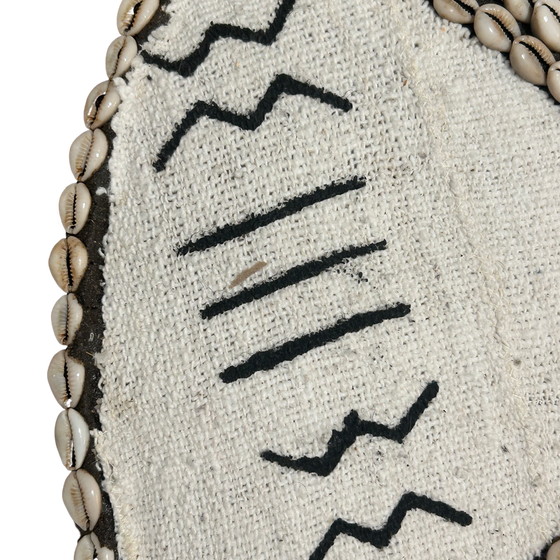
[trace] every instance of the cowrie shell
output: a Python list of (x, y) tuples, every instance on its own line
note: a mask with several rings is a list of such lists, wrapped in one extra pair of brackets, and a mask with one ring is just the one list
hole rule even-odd
[(91, 196), (88, 188), (82, 183), (75, 183), (68, 186), (61, 195), (59, 202), (59, 212), (62, 223), (67, 233), (71, 234), (75, 234), (82, 230), (87, 220), (92, 202)]
[(534, 0), (504, 0), (504, 6), (515, 18), (517, 20), (524, 23), (529, 23), (531, 19), (534, 4)]
[(54, 333), (57, 340), (63, 345), (71, 345), (79, 328), (83, 317), (83, 310), (74, 293), (70, 293), (63, 296), (56, 302), (51, 314), (51, 320)]
[(115, 560), (114, 552), (105, 547), (101, 547), (99, 539), (94, 533), (84, 536), (78, 543), (74, 556), (74, 560), (92, 560), (96, 559), (101, 560)]
[(54, 246), (49, 259), (49, 267), (52, 275), (59, 287), (66, 292), (75, 292), (77, 289), (86, 271), (88, 262), (88, 257), (87, 250), (82, 242), (77, 237), (71, 236), (61, 240)]
[(546, 557), (546, 560), (560, 560), (560, 541), (557, 541), (550, 547)]
[(514, 39), (522, 34), (514, 17), (504, 7), (494, 4), (486, 4), (477, 9), (474, 21), (474, 29), (477, 36), (481, 43), (491, 49), (509, 53)]
[(58, 403), (64, 408), (74, 408), (78, 403), (83, 392), (85, 377), (85, 368), (80, 362), (69, 356), (67, 350), (62, 350), (53, 357), (49, 366), (47, 374), (49, 385), (54, 396)]
[(104, 81), (97, 85), (90, 93), (86, 101), (84, 112), (84, 121), (87, 128), (94, 130), (109, 121), (116, 111), (120, 102), (120, 97), (116, 87), (113, 81)]
[(478, 7), (478, 4), (476, 0), (434, 0), (433, 3), (434, 8), (441, 17), (451, 22), (463, 24), (469, 24), (474, 21), (475, 11)]
[(69, 470), (77, 470), (82, 466), (88, 450), (90, 441), (90, 436), (89, 429), (83, 417), (75, 409), (69, 409), (60, 413), (55, 424), (55, 440), (56, 446), (63, 464)]
[(71, 169), (74, 176), (78, 181), (84, 181), (90, 178), (102, 165), (107, 155), (108, 149), (108, 142), (106, 136), (102, 131), (97, 129), (93, 131), (89, 130), (78, 136), (71, 146), (69, 156)]
[(549, 49), (539, 40), (531, 36), (523, 35), (514, 40), (510, 53), (510, 61), (513, 68), (522, 78), (531, 83), (538, 85), (546, 85), (547, 79), (547, 75), (550, 65), (554, 64), (555, 60)]
[(555, 99), (560, 103), (560, 60), (551, 65), (547, 75), (547, 86), (550, 92)]
[(551, 49), (555, 51), (560, 51), (560, 0), (538, 0), (534, 6), (531, 22), (531, 28), (534, 34), (546, 44)]
[(108, 78), (111, 79), (122, 76), (130, 67), (133, 59), (136, 56), (138, 48), (134, 37), (122, 36), (114, 40), (109, 46), (106, 57), (106, 70)]
[(101, 511), (101, 491), (95, 479), (87, 472), (83, 470), (80, 470), (71, 472), (66, 480), (63, 489), (63, 501), (73, 521), (84, 531), (89, 531), (93, 529), (99, 519)]
[(152, 18), (159, 7), (159, 0), (123, 0), (119, 8), (117, 18), (117, 27), (121, 35), (135, 35), (143, 29)]

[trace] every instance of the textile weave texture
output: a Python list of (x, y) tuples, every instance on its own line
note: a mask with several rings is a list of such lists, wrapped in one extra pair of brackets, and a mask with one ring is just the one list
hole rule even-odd
[[(116, 80), (123, 101), (111, 124), (116, 134), (110, 163), (110, 210), (109, 229), (105, 239), (104, 345), (96, 359), (102, 376), (101, 427), (94, 440), (115, 514), (121, 560), (371, 560), (380, 558), (430, 560), (532, 560), (560, 531), (560, 341), (560, 108), (546, 93), (516, 77), (505, 57), (482, 46), (462, 27), (445, 22), (422, 0), (205, 0), (172, 0), (166, 7), (169, 22), (153, 31), (125, 79)], [(217, 33), (201, 60), (191, 58), (210, 27)], [(268, 30), (263, 40), (245, 31)]]

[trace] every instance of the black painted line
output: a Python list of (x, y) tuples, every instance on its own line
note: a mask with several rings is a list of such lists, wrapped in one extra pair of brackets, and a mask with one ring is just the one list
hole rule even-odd
[(144, 52), (140, 54), (145, 62), (156, 66), (168, 72), (175, 72), (185, 78), (190, 77), (209, 55), (212, 45), (219, 40), (228, 38), (248, 42), (252, 42), (267, 46), (272, 44), (282, 30), (297, 0), (283, 0), (278, 6), (274, 18), (267, 29), (257, 30), (226, 24), (211, 24), (204, 33), (204, 38), (193, 52), (187, 56), (176, 61), (168, 61), (167, 59)]
[(386, 240), (377, 243), (361, 246), (355, 246), (324, 256), (317, 260), (295, 266), (273, 279), (246, 289), (233, 296), (223, 299), (205, 307), (201, 312), (202, 318), (209, 319), (256, 300), (261, 299), (275, 292), (319, 275), (323, 272), (345, 261), (386, 249)]
[(373, 529), (343, 520), (339, 518), (334, 521), (320, 543), (308, 560), (323, 560), (339, 535), (347, 535), (363, 543), (371, 545), (379, 549), (388, 546), (393, 536), (398, 533), (408, 512), (412, 510), (421, 510), (465, 527), (472, 523), (472, 517), (463, 511), (457, 510), (445, 503), (438, 501), (411, 492), (403, 495), (384, 526), (380, 529)]
[(293, 359), (314, 349), (335, 341), (347, 334), (357, 332), (385, 321), (404, 317), (410, 313), (410, 305), (399, 303), (393, 307), (357, 314), (348, 319), (341, 320), (334, 325), (321, 331), (312, 333), (287, 342), (278, 347), (255, 353), (246, 361), (236, 366), (229, 367), (221, 373), (220, 377), (224, 383), (231, 383), (251, 376), (258, 371), (267, 371), (273, 369), (279, 364)]
[(206, 117), (233, 125), (243, 130), (254, 131), (264, 122), (266, 115), (272, 111), (276, 103), (283, 94), (292, 95), (302, 95), (329, 105), (336, 109), (348, 112), (353, 108), (351, 102), (342, 97), (318, 87), (297, 80), (286, 74), (280, 74), (273, 80), (264, 96), (259, 102), (256, 109), (247, 115), (235, 113), (221, 108), (215, 104), (202, 101), (197, 101), (174, 130), (171, 137), (162, 148), (153, 165), (156, 171), (160, 172), (164, 170), (168, 161), (178, 148), (182, 139), (188, 132), (202, 117)]
[(327, 445), (327, 450), (325, 454), (319, 457), (303, 457), (295, 459), (289, 456), (279, 455), (269, 450), (262, 453), (261, 458), (287, 468), (316, 474), (325, 477), (331, 474), (335, 469), (345, 453), (356, 441), (358, 437), (368, 435), (388, 439), (402, 444), (404, 439), (413, 429), (421, 416), (438, 393), (439, 387), (436, 382), (430, 382), (396, 427), (389, 427), (385, 425), (360, 419), (356, 410), (349, 413), (344, 420), (344, 427), (342, 431), (333, 430), (332, 435)]
[(254, 231), (295, 214), (308, 207), (343, 194), (363, 188), (367, 184), (363, 178), (355, 177), (347, 181), (334, 183), (318, 188), (310, 193), (295, 197), (275, 208), (263, 214), (251, 215), (241, 222), (236, 224), (228, 224), (219, 228), (213, 232), (186, 244), (177, 250), (177, 255), (183, 256), (189, 253), (203, 251), (248, 234)]

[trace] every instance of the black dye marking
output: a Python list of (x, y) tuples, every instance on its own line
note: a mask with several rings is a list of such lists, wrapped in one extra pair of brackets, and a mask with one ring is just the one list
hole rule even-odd
[(220, 39), (235, 39), (245, 42), (252, 42), (267, 46), (274, 42), (286, 23), (287, 19), (295, 4), (296, 0), (284, 0), (279, 5), (272, 21), (267, 29), (257, 30), (225, 24), (213, 24), (205, 31), (203, 39), (196, 49), (186, 57), (176, 61), (169, 61), (162, 57), (151, 55), (145, 52), (141, 55), (145, 62), (156, 66), (166, 71), (175, 72), (185, 78), (190, 77), (209, 55), (212, 45)]
[(472, 518), (469, 514), (455, 509), (447, 504), (411, 492), (403, 495), (382, 529), (373, 529), (339, 519), (334, 521), (320, 543), (308, 560), (323, 560), (339, 535), (347, 535), (363, 543), (371, 545), (379, 549), (388, 546), (393, 536), (397, 534), (407, 513), (412, 510), (421, 510), (462, 526), (469, 526), (472, 522)]
[(289, 361), (314, 349), (335, 341), (347, 334), (357, 332), (385, 321), (404, 317), (410, 313), (410, 306), (400, 303), (393, 307), (357, 314), (348, 319), (341, 320), (334, 325), (321, 331), (311, 333), (285, 343), (278, 347), (255, 353), (246, 361), (236, 366), (229, 367), (220, 374), (221, 380), (225, 383), (231, 383), (240, 379), (248, 378), (258, 371), (267, 371), (273, 369), (281, 363)]
[(204, 308), (201, 312), (202, 318), (209, 319), (234, 309), (240, 306), (265, 297), (275, 292), (319, 275), (323, 272), (345, 261), (386, 249), (386, 240), (377, 243), (361, 246), (350, 247), (344, 250), (324, 256), (317, 260), (298, 265), (286, 271), (275, 279), (258, 284), (251, 288), (246, 289), (234, 296), (219, 301)]
[(492, 14), (488, 12), (485, 12), (486, 17), (487, 16), (495, 22), (502, 30), (508, 39), (512, 42), (514, 41), (514, 37), (510, 31), (507, 28), (499, 19), (499, 18)]
[(297, 80), (286, 74), (280, 74), (273, 80), (264, 96), (259, 102), (255, 110), (247, 115), (235, 113), (221, 108), (215, 104), (202, 101), (197, 101), (178, 125), (167, 142), (163, 147), (152, 166), (159, 172), (165, 169), (166, 164), (178, 148), (182, 139), (188, 132), (202, 117), (206, 117), (233, 125), (243, 130), (254, 131), (264, 122), (267, 114), (271, 112), (275, 104), (283, 94), (292, 95), (302, 95), (329, 105), (336, 109), (348, 112), (353, 108), (351, 102), (342, 97), (318, 87)]
[(357, 411), (352, 411), (344, 420), (344, 427), (342, 431), (333, 430), (332, 435), (327, 445), (327, 451), (322, 457), (303, 457), (296, 459), (289, 456), (283, 456), (270, 451), (265, 451), (260, 455), (263, 459), (291, 469), (312, 473), (325, 477), (331, 474), (335, 469), (345, 453), (356, 441), (358, 437), (368, 435), (388, 439), (402, 444), (406, 436), (410, 433), (421, 416), (438, 393), (439, 387), (436, 382), (431, 382), (425, 389), (396, 427), (392, 428), (385, 425), (360, 419)]
[(309, 193), (291, 199), (279, 206), (263, 214), (249, 216), (242, 222), (235, 224), (229, 224), (218, 229), (213, 232), (183, 246), (177, 250), (178, 256), (183, 256), (189, 253), (203, 251), (248, 234), (258, 229), (295, 214), (307, 207), (335, 197), (364, 187), (367, 183), (361, 178), (355, 177), (343, 183), (335, 183), (317, 189)]

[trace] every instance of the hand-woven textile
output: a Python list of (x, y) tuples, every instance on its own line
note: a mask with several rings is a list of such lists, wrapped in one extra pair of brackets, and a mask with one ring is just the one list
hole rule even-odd
[(544, 92), (516, 77), (505, 57), (480, 45), (464, 28), (442, 21), (423, 0), (172, 0), (166, 7), (170, 19), (152, 33), (125, 79), (118, 80), (122, 103), (112, 123), (116, 136), (110, 161), (110, 221), (105, 243), (104, 347), (97, 359), (102, 377), (101, 427), (94, 436), (115, 518), (121, 560), (371, 560), (375, 559), (460, 560), (532, 560), (560, 531), (559, 295), (560, 291), (560, 107)]

